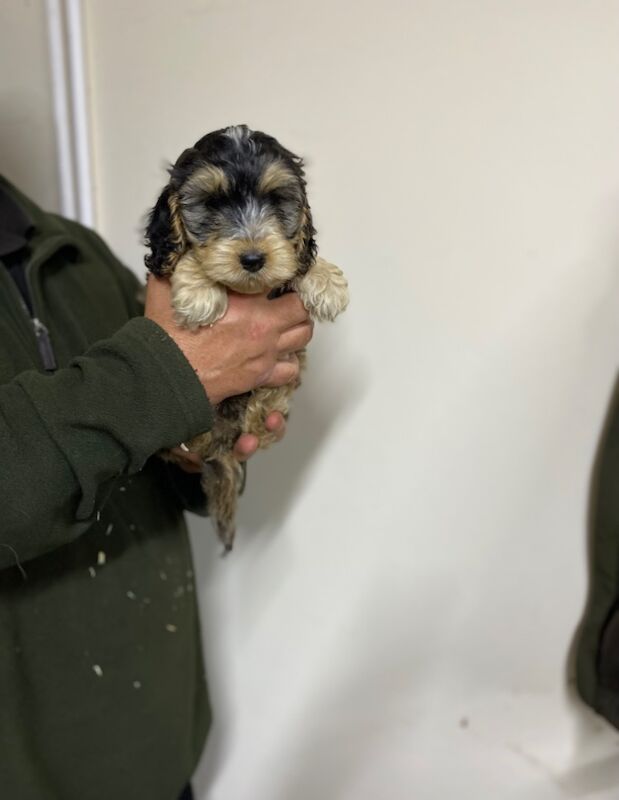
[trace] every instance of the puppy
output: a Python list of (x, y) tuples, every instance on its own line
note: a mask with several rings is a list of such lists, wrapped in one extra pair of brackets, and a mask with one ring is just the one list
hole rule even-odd
[[(169, 276), (176, 322), (192, 329), (216, 323), (227, 311), (227, 289), (244, 294), (295, 291), (314, 321), (334, 320), (348, 305), (348, 284), (340, 269), (318, 257), (313, 224), (308, 200), (302, 159), (285, 149), (272, 137), (239, 124), (210, 133), (182, 153), (170, 171), (170, 179), (150, 213), (144, 241), (151, 252), (144, 258), (147, 269), (159, 276)], [(232, 450), (241, 432), (256, 435), (263, 449), (276, 439), (264, 426), (267, 414), (276, 410), (287, 416), (292, 393), (299, 382), (279, 388), (261, 388), (223, 401), (216, 407), (214, 428), (190, 441), (186, 447), (203, 458), (202, 486), (208, 497), (209, 512), (226, 551), (231, 550), (234, 541), (236, 502), (242, 478), (242, 469)], [(162, 452), (163, 457), (173, 461), (174, 455)], [(300, 352), (300, 362), (303, 367), (306, 354)]]

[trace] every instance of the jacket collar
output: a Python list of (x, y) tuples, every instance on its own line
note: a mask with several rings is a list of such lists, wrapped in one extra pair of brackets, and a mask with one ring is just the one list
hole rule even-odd
[(33, 218), (27, 209), (23, 208), (6, 189), (4, 184), (0, 182), (0, 258), (14, 253), (26, 247), (31, 237), (36, 231)]
[(47, 257), (53, 252), (62, 247), (71, 247), (75, 251), (80, 252), (83, 238), (81, 226), (56, 214), (44, 211), (5, 178), (0, 173), (0, 192), (8, 198), (12, 206), (17, 209), (22, 221), (27, 220), (27, 240), (34, 258), (40, 255)]

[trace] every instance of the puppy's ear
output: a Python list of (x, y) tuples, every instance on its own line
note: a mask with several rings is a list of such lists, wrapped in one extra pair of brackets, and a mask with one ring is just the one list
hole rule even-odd
[(317, 253), (317, 245), (315, 239), (316, 230), (313, 226), (313, 222), (310, 208), (306, 200), (302, 213), (302, 218), (301, 225), (296, 247), (299, 264), (299, 274), (305, 274), (315, 262)]
[(170, 274), (187, 247), (183, 224), (179, 213), (177, 195), (168, 185), (162, 192), (150, 214), (145, 233), (145, 245), (151, 248), (151, 253), (145, 257), (145, 264), (148, 270), (159, 276)]

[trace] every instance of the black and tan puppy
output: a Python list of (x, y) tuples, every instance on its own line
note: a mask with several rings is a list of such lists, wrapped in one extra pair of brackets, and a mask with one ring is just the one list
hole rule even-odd
[[(315, 233), (307, 197), (302, 160), (281, 146), (274, 138), (240, 125), (209, 133), (182, 153), (170, 171), (170, 179), (150, 214), (145, 239), (151, 251), (144, 260), (148, 269), (157, 275), (170, 277), (173, 304), (177, 323), (193, 328), (216, 323), (227, 311), (227, 288), (240, 293), (296, 291), (310, 315), (315, 321), (332, 320), (348, 305), (348, 287), (341, 270), (317, 256)], [(235, 533), (235, 514), (241, 471), (232, 449), (241, 432), (256, 435), (264, 448), (276, 439), (265, 427), (265, 417), (274, 410), (287, 415), (290, 399), (298, 383), (277, 388), (260, 388), (240, 396), (229, 398), (218, 405), (213, 429), (187, 443), (188, 449), (204, 458), (202, 484), (209, 500), (209, 511), (226, 550), (231, 549)]]

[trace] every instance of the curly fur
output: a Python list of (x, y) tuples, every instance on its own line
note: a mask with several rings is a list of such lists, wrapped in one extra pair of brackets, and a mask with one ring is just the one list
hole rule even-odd
[[(348, 285), (340, 269), (318, 257), (315, 232), (306, 193), (303, 160), (280, 145), (274, 138), (240, 124), (209, 133), (181, 155), (169, 171), (170, 177), (149, 216), (144, 240), (151, 252), (144, 258), (147, 268), (155, 274), (170, 276), (176, 321), (191, 328), (216, 323), (227, 311), (227, 289), (245, 293), (296, 291), (314, 320), (333, 320), (348, 305)], [(257, 435), (261, 449), (269, 446), (276, 438), (264, 427), (267, 415), (276, 410), (287, 416), (292, 395), (298, 382), (277, 389), (263, 388), (218, 403), (214, 428), (188, 442), (189, 451), (199, 453), (204, 462), (202, 484), (209, 501), (209, 511), (226, 550), (233, 548), (236, 506), (241, 470), (232, 450), (241, 432)], [(301, 365), (306, 364), (304, 351), (299, 354)], [(175, 460), (168, 451), (162, 456)]]

